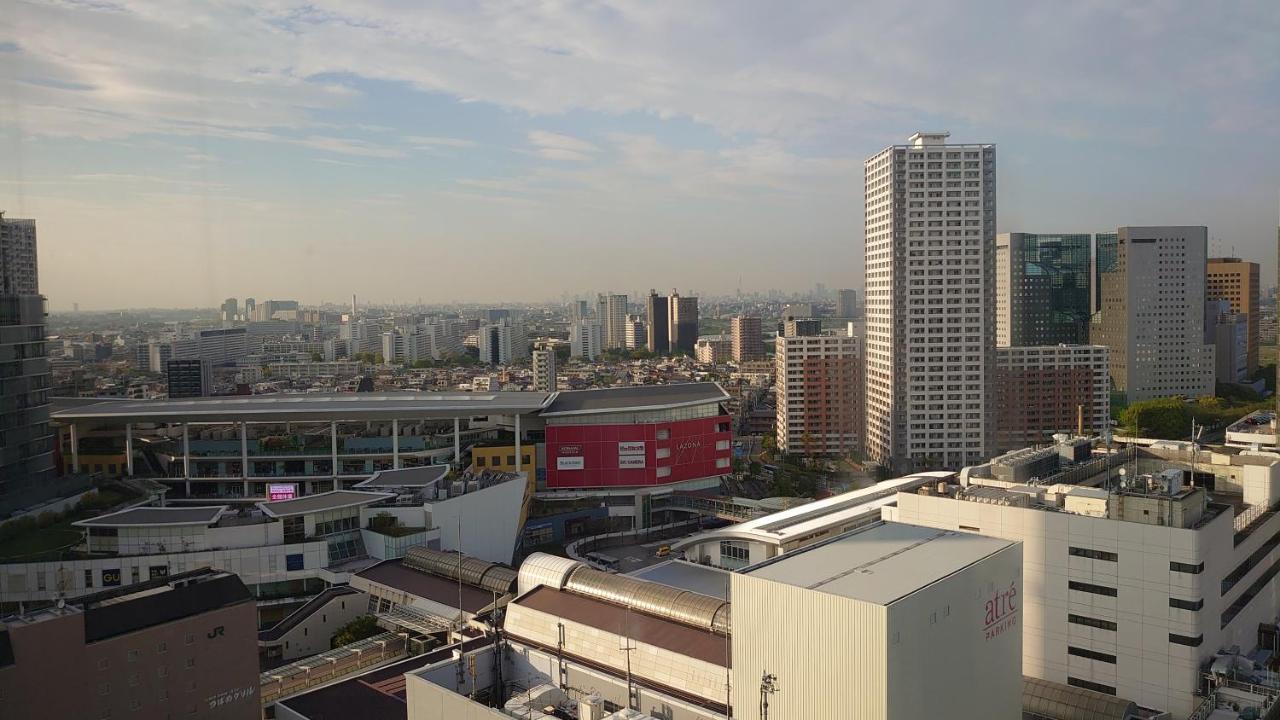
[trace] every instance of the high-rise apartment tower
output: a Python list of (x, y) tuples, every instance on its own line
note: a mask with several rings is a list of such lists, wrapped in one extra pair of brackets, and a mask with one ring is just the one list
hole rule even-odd
[(994, 253), (996, 217), (996, 158), (993, 144), (947, 144), (948, 133), (915, 133), (907, 144), (888, 147), (865, 162), (865, 291), (866, 342), (865, 445), (869, 460), (897, 469), (924, 467), (959, 467), (985, 459), (992, 444), (994, 428), (989, 410), (994, 356)]

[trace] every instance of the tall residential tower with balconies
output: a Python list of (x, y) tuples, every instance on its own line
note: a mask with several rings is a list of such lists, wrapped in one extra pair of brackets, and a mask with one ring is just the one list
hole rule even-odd
[(915, 133), (907, 144), (888, 147), (865, 161), (865, 186), (866, 448), (869, 459), (890, 468), (957, 467), (984, 459), (992, 446), (993, 422), (989, 411), (994, 350), (994, 261), (996, 198), (995, 147), (989, 144), (948, 144), (949, 133)]

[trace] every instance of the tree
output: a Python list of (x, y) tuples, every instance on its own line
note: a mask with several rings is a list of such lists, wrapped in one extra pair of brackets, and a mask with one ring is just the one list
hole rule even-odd
[(323, 357), (322, 353), (316, 352), (311, 353), (311, 360), (314, 362), (322, 362), (324, 358)]
[(335, 648), (354, 643), (378, 634), (382, 631), (373, 615), (363, 615), (353, 620), (338, 630), (331, 642), (331, 647)]
[(1175, 439), (1187, 436), (1190, 431), (1192, 413), (1186, 402), (1179, 398), (1171, 397), (1137, 402), (1128, 406), (1120, 415), (1120, 422), (1127, 433), (1163, 439)]

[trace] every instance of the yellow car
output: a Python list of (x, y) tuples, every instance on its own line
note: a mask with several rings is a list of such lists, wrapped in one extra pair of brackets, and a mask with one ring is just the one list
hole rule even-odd
[(656, 552), (656, 557), (663, 558), (667, 557), (671, 552), (671, 548), (667, 545), (662, 545)]

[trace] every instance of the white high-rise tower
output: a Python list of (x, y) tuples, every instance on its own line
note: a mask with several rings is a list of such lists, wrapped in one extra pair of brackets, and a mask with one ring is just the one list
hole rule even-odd
[(988, 144), (947, 144), (948, 133), (915, 133), (906, 144), (888, 147), (865, 162), (865, 314), (866, 318), (865, 445), (869, 459), (894, 469), (955, 468), (982, 461), (992, 446), (993, 426), (989, 400), (994, 357), (994, 246), (996, 222), (995, 147)]

